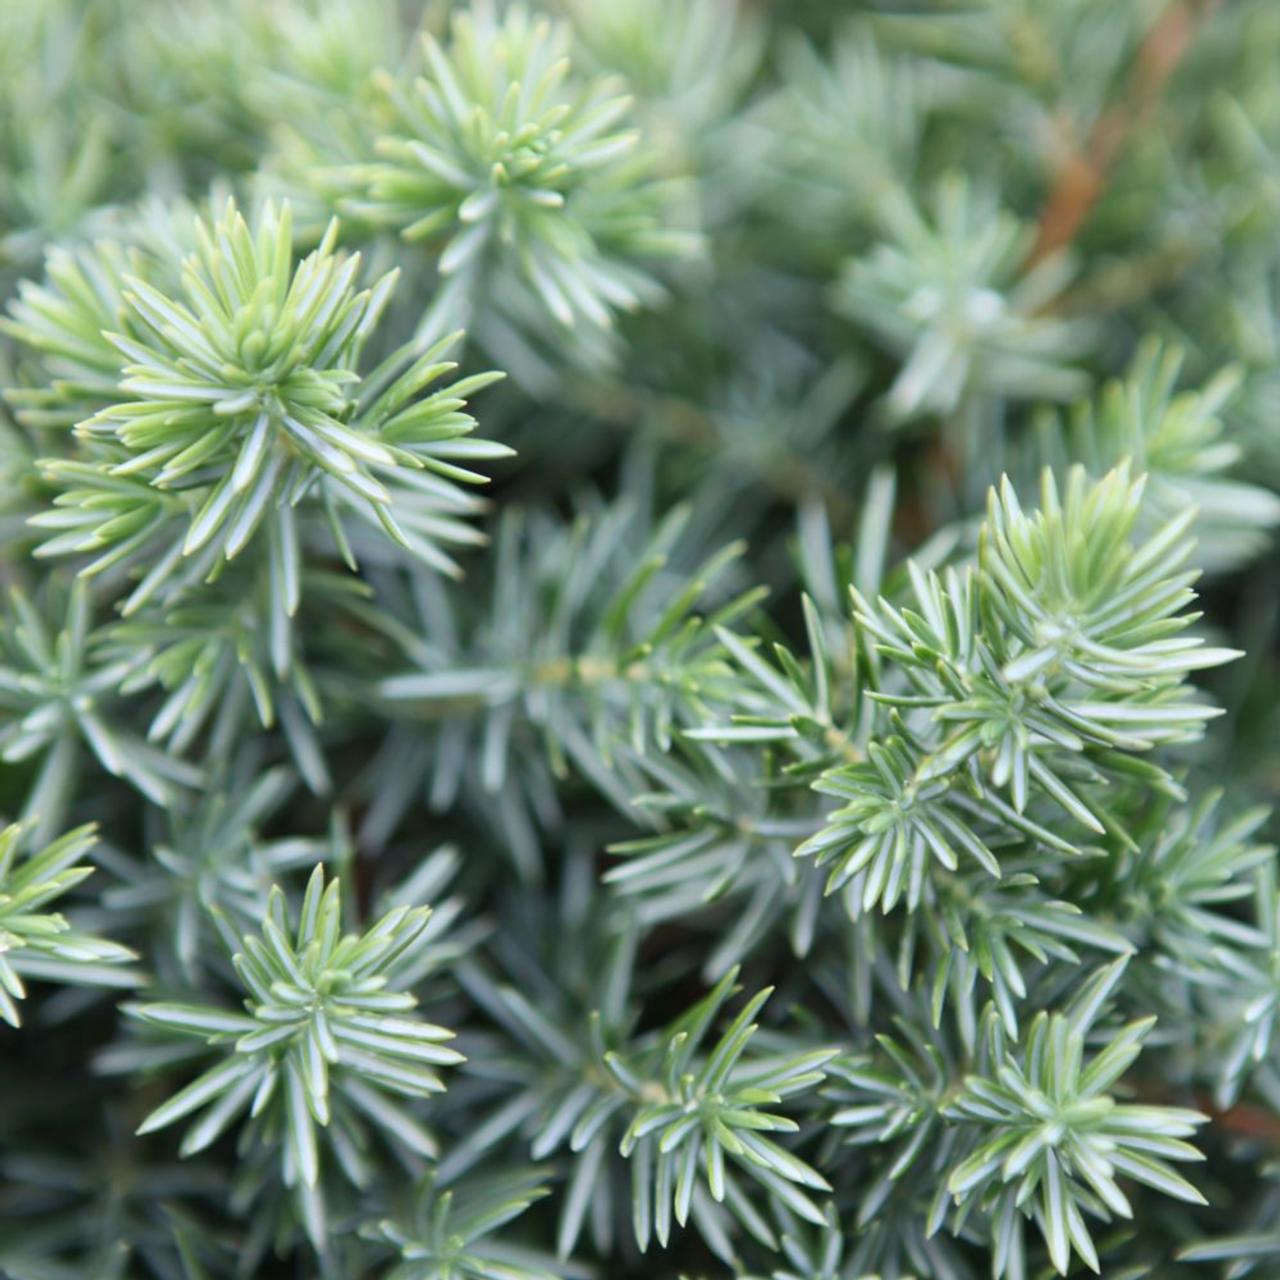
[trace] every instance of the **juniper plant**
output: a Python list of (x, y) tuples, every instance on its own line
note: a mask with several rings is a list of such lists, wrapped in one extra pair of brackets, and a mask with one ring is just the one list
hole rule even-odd
[(21, 1023), (16, 1001), (27, 995), (22, 976), (76, 983), (129, 985), (129, 977), (113, 967), (133, 960), (132, 953), (116, 943), (76, 931), (60, 913), (39, 910), (65, 894), (94, 871), (91, 866), (75, 865), (94, 843), (93, 828), (77, 828), (35, 853), (24, 849), (26, 834), (20, 825), (10, 825), (0, 835), (0, 1018), (15, 1028)]
[(228, 1055), (148, 1115), (138, 1132), (150, 1132), (201, 1112), (183, 1138), (181, 1153), (191, 1155), (209, 1146), (247, 1108), (251, 1114), (253, 1142), (280, 1149), (283, 1184), (298, 1189), (312, 1242), (323, 1246), (326, 1230), (316, 1189), (321, 1178), (317, 1130), (336, 1126), (335, 1154), (345, 1173), (358, 1184), (369, 1178), (360, 1155), (361, 1126), (370, 1124), (420, 1156), (433, 1153), (434, 1143), (396, 1099), (421, 1097), (445, 1087), (435, 1068), (459, 1063), (461, 1055), (443, 1044), (452, 1033), (406, 1015), (417, 1003), (412, 995), (389, 988), (399, 965), (410, 963), (424, 940), (428, 909), (397, 907), (362, 934), (343, 934), (340, 886), (318, 867), (309, 880), (296, 927), (290, 930), (283, 892), (272, 887), (260, 935), (246, 935), (232, 963), (247, 993), (244, 1013), (216, 1006), (170, 1002), (141, 1004), (132, 1013), (171, 1034), (197, 1036)]
[(1280, 1054), (1280, 897), (1275, 845), (1277, 417), (1280, 16), (1269, 0), (1077, 0), (761, 5), (739, 0), (227, 0), (34, 0), (0, 8), (0, 816), (0, 1272), (17, 1280), (381, 1280), (1018, 1280), (1055, 1275), (1261, 1277), (1274, 1273)]

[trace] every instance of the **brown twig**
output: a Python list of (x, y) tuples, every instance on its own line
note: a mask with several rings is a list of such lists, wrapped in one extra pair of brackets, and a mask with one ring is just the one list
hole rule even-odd
[(1135, 1089), (1139, 1102), (1163, 1105), (1191, 1102), (1194, 1107), (1208, 1117), (1210, 1126), (1219, 1133), (1264, 1144), (1280, 1150), (1280, 1117), (1266, 1108), (1242, 1100), (1220, 1109), (1207, 1092), (1194, 1089), (1189, 1099), (1180, 1091), (1172, 1088), (1165, 1082), (1156, 1082), (1148, 1079), (1137, 1082)]
[(1223, 1110), (1217, 1110), (1202, 1103), (1201, 1108), (1209, 1115), (1212, 1124), (1223, 1131), (1234, 1136), (1246, 1138), (1280, 1148), (1280, 1118), (1263, 1108), (1243, 1103), (1238, 1103)]
[(1172, 0), (1147, 32), (1134, 60), (1127, 93), (1098, 116), (1083, 142), (1069, 145), (1039, 219), (1038, 233), (1031, 260), (1037, 262), (1072, 243), (1102, 196), (1117, 161), (1134, 132), (1147, 123), (1159, 103), (1165, 87), (1194, 38), (1196, 27), (1208, 14), (1217, 0)]

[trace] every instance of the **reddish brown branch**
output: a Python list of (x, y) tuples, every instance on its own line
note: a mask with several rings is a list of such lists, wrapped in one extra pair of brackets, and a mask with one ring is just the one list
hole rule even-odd
[(1106, 188), (1112, 170), (1134, 132), (1150, 120), (1168, 82), (1192, 42), (1197, 24), (1207, 16), (1215, 0), (1172, 0), (1146, 34), (1137, 53), (1126, 95), (1099, 115), (1082, 144), (1071, 145), (1059, 169), (1041, 215), (1032, 261), (1038, 261), (1075, 240)]
[(1219, 1133), (1268, 1145), (1280, 1151), (1280, 1115), (1263, 1106), (1245, 1100), (1220, 1109), (1206, 1091), (1194, 1090), (1190, 1099), (1179, 1090), (1171, 1088), (1167, 1083), (1145, 1080), (1137, 1083), (1135, 1092), (1140, 1102), (1161, 1105), (1185, 1105), (1188, 1101), (1208, 1118), (1210, 1126)]
[(1231, 1135), (1265, 1143), (1280, 1149), (1280, 1117), (1262, 1108), (1244, 1103), (1238, 1103), (1222, 1111), (1202, 1106), (1214, 1126)]

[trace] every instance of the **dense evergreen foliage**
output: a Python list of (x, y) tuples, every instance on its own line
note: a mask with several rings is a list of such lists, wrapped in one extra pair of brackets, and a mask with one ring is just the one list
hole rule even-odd
[(1280, 7), (1271, 0), (17, 0), (0, 4), (0, 557), (0, 1275), (19, 1280), (1036, 1280), (1095, 1272), (1114, 1280), (1280, 1275), (1280, 876), (1269, 804), (1280, 785), (1280, 557)]

